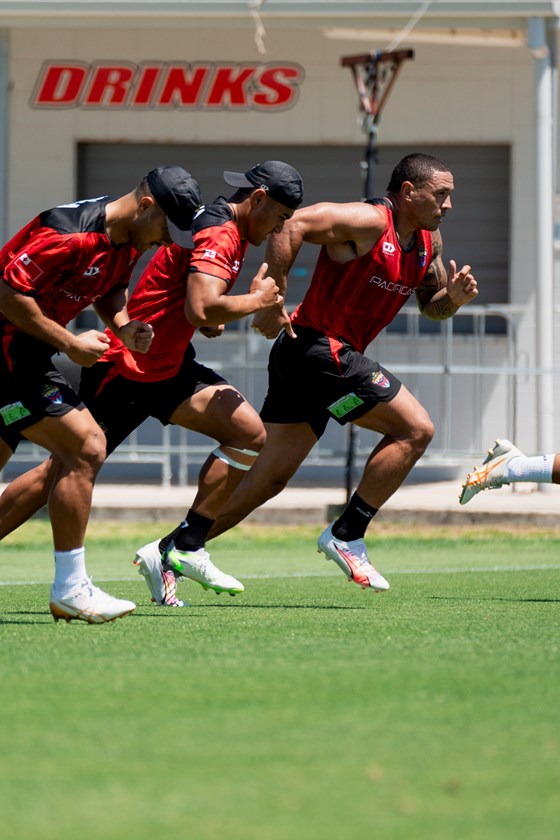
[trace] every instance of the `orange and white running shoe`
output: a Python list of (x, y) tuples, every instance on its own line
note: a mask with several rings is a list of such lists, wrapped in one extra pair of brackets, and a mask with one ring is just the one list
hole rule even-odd
[(364, 589), (372, 588), (376, 591), (385, 591), (390, 588), (390, 584), (375, 568), (369, 561), (365, 544), (361, 539), (357, 540), (345, 541), (335, 538), (332, 533), (332, 523), (324, 531), (318, 538), (318, 551), (324, 553), (328, 561), (332, 560), (337, 564), (347, 577), (349, 581), (353, 581)]
[(510, 441), (497, 439), (493, 448), (489, 449), (486, 458), (480, 466), (474, 467), (472, 472), (467, 475), (459, 498), (460, 504), (466, 504), (480, 491), (488, 489), (497, 489), (510, 483), (508, 476), (508, 464), (515, 457), (523, 456), (522, 452)]
[(49, 608), (56, 623), (61, 619), (67, 622), (74, 620), (81, 620), (91, 624), (97, 624), (110, 622), (128, 615), (134, 611), (136, 607), (135, 603), (127, 600), (115, 598), (94, 585), (90, 578), (86, 577), (69, 593), (60, 594), (55, 588), (54, 583), (51, 589)]

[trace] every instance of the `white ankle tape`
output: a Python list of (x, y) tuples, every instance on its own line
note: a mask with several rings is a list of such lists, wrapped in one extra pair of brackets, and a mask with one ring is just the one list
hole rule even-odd
[[(230, 467), (244, 471), (249, 470), (254, 462), (259, 453), (255, 451), (247, 449), (242, 449), (226, 446), (227, 452), (221, 447), (217, 447), (212, 453), (215, 457), (229, 465)], [(238, 453), (244, 458), (244, 462), (240, 461), (233, 457), (228, 453)]]

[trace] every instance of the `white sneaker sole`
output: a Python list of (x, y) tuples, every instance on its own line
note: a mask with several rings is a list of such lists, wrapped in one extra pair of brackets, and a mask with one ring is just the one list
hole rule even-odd
[(219, 595), (223, 593), (226, 593), (233, 597), (244, 592), (244, 586), (240, 583), (227, 586), (222, 586), (218, 584), (212, 584), (195, 576), (194, 573), (186, 575), (181, 573), (182, 576), (197, 583), (206, 591), (210, 590)]
[(62, 602), (58, 601), (50, 601), (49, 608), (55, 623), (62, 619), (68, 623), (73, 620), (81, 620), (91, 624), (97, 624), (113, 622), (120, 618), (124, 618), (134, 612), (136, 605), (117, 614), (109, 616), (101, 613), (96, 613), (89, 610), (77, 610)]

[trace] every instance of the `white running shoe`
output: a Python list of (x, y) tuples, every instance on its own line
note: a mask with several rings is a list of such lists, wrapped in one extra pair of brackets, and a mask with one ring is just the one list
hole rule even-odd
[(172, 571), (164, 570), (159, 549), (160, 538), (138, 549), (134, 562), (138, 569), (138, 573), (143, 576), (150, 592), (152, 601), (160, 606), (182, 607), (186, 604), (176, 597), (177, 579)]
[(341, 569), (350, 581), (354, 581), (364, 589), (372, 588), (376, 591), (385, 591), (390, 588), (390, 584), (375, 568), (369, 561), (365, 544), (361, 539), (346, 542), (333, 537), (331, 523), (318, 538), (318, 551), (323, 552), (328, 560), (333, 560)]
[(212, 589), (217, 593), (226, 592), (233, 596), (244, 591), (244, 585), (232, 576), (222, 572), (213, 564), (207, 551), (203, 548), (193, 551), (181, 551), (171, 544), (164, 555), (163, 562), (163, 568), (200, 583), (205, 590)]
[(472, 472), (467, 475), (459, 498), (460, 504), (466, 504), (479, 492), (486, 489), (496, 489), (511, 484), (506, 474), (509, 462), (515, 457), (523, 456), (522, 452), (510, 441), (497, 439), (493, 448), (488, 450), (487, 457), (480, 466), (474, 467)]
[(77, 619), (85, 621), (91, 624), (110, 622), (130, 614), (137, 607), (134, 602), (115, 598), (92, 584), (91, 579), (86, 577), (78, 586), (67, 595), (61, 597), (57, 596), (54, 586), (51, 588), (49, 608), (56, 623), (62, 618), (67, 622)]

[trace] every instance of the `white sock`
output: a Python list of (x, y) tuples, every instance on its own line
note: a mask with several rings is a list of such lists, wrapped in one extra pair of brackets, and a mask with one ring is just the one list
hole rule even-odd
[(66, 551), (54, 551), (55, 565), (55, 573), (54, 586), (59, 596), (69, 592), (77, 586), (87, 576), (85, 564), (85, 547), (78, 548)]
[(507, 465), (507, 474), (509, 482), (523, 482), (552, 483), (552, 476), (555, 454), (528, 457), (523, 455), (512, 458)]

